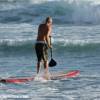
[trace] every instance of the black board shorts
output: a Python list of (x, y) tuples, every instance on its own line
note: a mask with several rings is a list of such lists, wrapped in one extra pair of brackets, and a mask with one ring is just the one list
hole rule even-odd
[(46, 61), (48, 60), (48, 48), (46, 43), (36, 43), (35, 45), (35, 49), (38, 61), (39, 63), (41, 60)]

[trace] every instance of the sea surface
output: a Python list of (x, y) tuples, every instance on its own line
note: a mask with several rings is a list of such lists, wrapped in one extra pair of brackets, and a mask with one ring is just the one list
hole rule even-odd
[[(80, 75), (74, 78), (59, 80), (50, 80), (45, 82), (43, 81), (33, 81), (21, 84), (8, 84), (0, 83), (0, 100), (100, 100), (100, 5), (91, 1), (79, 0), (73, 1), (75, 0), (47, 0), (49, 1), (43, 0), (1, 0), (0, 3), (0, 78), (5, 78), (17, 76), (17, 77), (28, 76), (36, 75), (36, 66), (37, 60), (34, 48), (35, 43), (37, 35), (38, 25), (44, 21), (47, 16), (51, 16), (53, 19), (52, 46), (53, 52), (53, 59), (57, 62), (57, 66), (49, 68), (50, 73), (70, 71), (71, 70), (80, 70)], [(49, 52), (49, 61), (50, 59), (50, 49)], [(43, 70), (43, 66), (41, 66), (41, 70)]]

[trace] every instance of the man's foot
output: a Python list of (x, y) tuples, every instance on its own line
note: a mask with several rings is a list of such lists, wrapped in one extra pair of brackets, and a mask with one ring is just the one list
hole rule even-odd
[(49, 73), (45, 73), (45, 75), (43, 77), (44, 79), (49, 80), (51, 79), (51, 75)]

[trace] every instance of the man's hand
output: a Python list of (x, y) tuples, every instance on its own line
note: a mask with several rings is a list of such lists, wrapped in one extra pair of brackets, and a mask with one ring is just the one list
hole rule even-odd
[(52, 45), (50, 45), (49, 48), (52, 48)]

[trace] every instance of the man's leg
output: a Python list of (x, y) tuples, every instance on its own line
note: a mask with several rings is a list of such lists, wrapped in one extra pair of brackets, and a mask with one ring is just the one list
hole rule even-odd
[(38, 61), (37, 64), (37, 75), (39, 73), (40, 67), (40, 61)]
[(44, 68), (46, 73), (48, 73), (48, 61), (44, 61)]
[(48, 66), (48, 61), (44, 61), (44, 65), (45, 73), (45, 77), (46, 79), (50, 79), (50, 76)]

